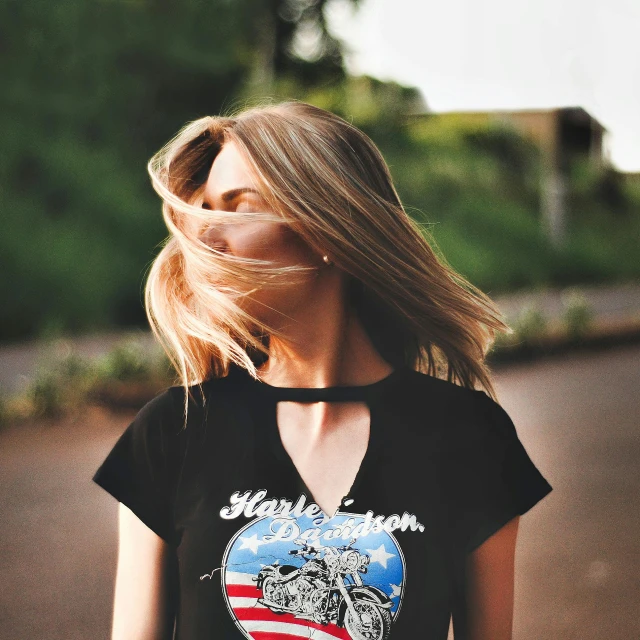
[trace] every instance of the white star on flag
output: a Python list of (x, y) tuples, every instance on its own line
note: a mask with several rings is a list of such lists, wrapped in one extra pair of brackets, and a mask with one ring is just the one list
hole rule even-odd
[(257, 554), (258, 547), (265, 542), (257, 540), (257, 534), (255, 534), (248, 538), (244, 537), (240, 537), (242, 543), (238, 549), (250, 549), (252, 552)]
[(395, 554), (390, 553), (386, 552), (383, 542), (378, 549), (365, 549), (371, 554), (371, 558), (370, 562), (377, 562), (381, 564), (386, 570), (387, 567), (387, 560), (392, 557), (395, 557)]

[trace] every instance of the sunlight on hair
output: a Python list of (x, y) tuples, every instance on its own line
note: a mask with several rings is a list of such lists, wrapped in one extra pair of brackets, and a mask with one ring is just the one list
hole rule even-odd
[[(162, 210), (169, 236), (150, 269), (145, 290), (145, 305), (151, 328), (171, 359), (185, 389), (226, 374), (232, 361), (256, 376), (255, 355), (270, 356), (266, 338), (280, 334), (241, 307), (240, 300), (263, 288), (291, 284), (314, 268), (300, 265), (277, 266), (269, 261), (245, 258), (220, 251), (200, 240), (204, 230), (213, 226), (258, 220), (288, 224), (313, 250), (329, 252), (336, 266), (351, 276), (354, 287), (354, 302), (365, 325), (389, 362), (405, 363), (423, 372), (473, 388), (478, 383), (493, 394), (485, 357), (498, 331), (511, 332), (492, 300), (457, 273), (436, 252), (434, 240), (404, 211), (388, 168), (376, 145), (361, 131), (335, 114), (302, 102), (263, 104), (242, 109), (233, 116), (207, 116), (185, 125), (147, 164), (153, 186), (163, 202)], [(214, 158), (228, 140), (234, 142), (248, 162), (261, 195), (271, 211), (240, 213), (202, 208), (203, 192)], [(188, 408), (188, 393), (185, 397), (185, 416)]]

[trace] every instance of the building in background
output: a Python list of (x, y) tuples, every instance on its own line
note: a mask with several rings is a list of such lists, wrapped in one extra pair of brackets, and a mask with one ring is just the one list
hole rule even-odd
[(587, 161), (592, 168), (603, 170), (611, 165), (606, 139), (607, 129), (582, 107), (560, 107), (547, 109), (506, 111), (472, 111), (423, 114), (440, 119), (449, 119), (472, 126), (496, 124), (513, 128), (536, 144), (541, 153), (542, 161), (541, 184), (541, 212), (543, 223), (554, 247), (563, 245), (566, 229), (566, 194), (570, 169), (575, 160)]

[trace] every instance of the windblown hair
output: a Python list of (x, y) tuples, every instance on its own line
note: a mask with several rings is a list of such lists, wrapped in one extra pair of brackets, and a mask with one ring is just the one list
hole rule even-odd
[[(315, 267), (295, 266), (279, 267), (268, 261), (239, 257), (216, 249), (201, 239), (202, 230), (211, 225), (273, 219), (290, 226), (312, 249), (329, 254), (336, 267), (348, 274), (350, 301), (382, 357), (393, 365), (403, 365), (472, 389), (480, 386), (496, 398), (485, 357), (494, 342), (496, 331), (512, 333), (492, 300), (453, 269), (437, 250), (435, 241), (404, 210), (383, 157), (369, 137), (343, 119), (327, 111), (302, 102), (286, 102), (248, 108), (232, 117), (204, 117), (189, 123), (148, 162), (152, 184), (163, 201), (163, 216), (170, 233), (150, 270), (145, 287), (145, 307), (152, 330), (167, 353), (185, 389), (185, 413), (188, 405), (188, 387), (225, 375), (233, 361), (257, 377), (257, 360), (269, 358), (270, 337), (280, 333), (243, 309), (237, 300), (263, 287), (292, 282), (296, 275)], [(215, 211), (202, 208), (204, 188), (215, 157), (227, 141), (233, 141), (247, 161), (259, 191), (272, 211), (258, 213)]]

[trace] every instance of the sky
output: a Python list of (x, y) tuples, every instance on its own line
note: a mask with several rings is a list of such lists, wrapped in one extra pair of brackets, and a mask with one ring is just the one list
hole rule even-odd
[(346, 0), (334, 0), (326, 12), (330, 30), (344, 41), (347, 47), (347, 68), (354, 74), (368, 74), (383, 80), (394, 80), (420, 89), (431, 112), (452, 111), (549, 108), (580, 105), (607, 129), (606, 152), (614, 166), (623, 171), (640, 171), (640, 0), (517, 0), (361, 0), (361, 7), (354, 11)]

